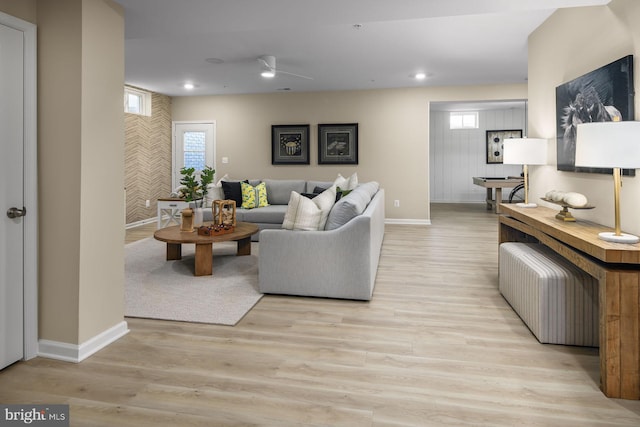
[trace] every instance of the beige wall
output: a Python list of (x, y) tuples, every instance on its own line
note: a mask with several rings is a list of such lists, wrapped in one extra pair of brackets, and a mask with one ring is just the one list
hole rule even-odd
[[(228, 172), (231, 178), (300, 178), (332, 181), (340, 172), (345, 177), (357, 171), (360, 181), (378, 180), (386, 191), (386, 216), (391, 219), (424, 221), (429, 219), (429, 173), (428, 169), (429, 103), (433, 101), (522, 99), (527, 97), (526, 84), (518, 85), (426, 88), (308, 93), (292, 93), (220, 96), (184, 97), (172, 98), (172, 119), (176, 121), (199, 120), (215, 120), (217, 126), (216, 169), (218, 178)], [(359, 123), (359, 165), (317, 165), (317, 123), (351, 123)], [(307, 166), (271, 166), (271, 128), (272, 124), (311, 124), (310, 144), (311, 164)], [(401, 208), (394, 208), (392, 202), (400, 199)], [(221, 157), (229, 157), (229, 164), (221, 164)]]
[(39, 336), (48, 340), (72, 343), (78, 343), (79, 265), (80, 241), (81, 105), (81, 0), (64, 0), (57, 2), (41, 0), (38, 5), (38, 163), (39, 205), (40, 209), (39, 240), (40, 277), (39, 286)]
[(39, 241), (40, 271), (39, 300), (39, 334), (41, 339), (78, 344), (123, 321), (123, 187), (124, 121), (122, 103), (122, 91), (124, 83), (124, 19), (120, 7), (107, 0), (41, 0), (37, 2), (38, 48), (38, 149), (40, 222)]
[(31, 23), (36, 23), (37, 10), (36, 5), (36, 0), (0, 0), (0, 11)]
[[(529, 136), (549, 138), (549, 166), (531, 168), (531, 199), (537, 200), (551, 189), (582, 192), (596, 208), (592, 210), (573, 210), (574, 217), (589, 219), (611, 227), (614, 223), (613, 200), (613, 184), (611, 175), (564, 172), (556, 171), (556, 148), (555, 87), (629, 54), (635, 55), (635, 87), (640, 89), (640, 68), (638, 64), (640, 53), (640, 3), (636, 0), (613, 0), (608, 6), (559, 10), (534, 32), (529, 40)], [(624, 178), (621, 199), (621, 223), (623, 231), (640, 234), (640, 223), (637, 219), (640, 208), (640, 175), (633, 178)], [(640, 119), (640, 101), (636, 95), (635, 110), (635, 120)]]
[(79, 320), (78, 343), (83, 342), (123, 321), (124, 313), (124, 220), (123, 216), (124, 204), (123, 196), (124, 184), (124, 122), (123, 99), (124, 75), (124, 14), (122, 8), (114, 2), (99, 0), (82, 0), (82, 58), (81, 103), (80, 234)]

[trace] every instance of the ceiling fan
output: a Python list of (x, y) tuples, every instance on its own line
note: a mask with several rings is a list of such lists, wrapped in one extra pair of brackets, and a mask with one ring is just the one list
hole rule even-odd
[(281, 70), (276, 68), (276, 60), (275, 56), (269, 55), (265, 55), (257, 58), (258, 61), (262, 66), (261, 76), (269, 78), (274, 77), (277, 73), (285, 74), (293, 76), (310, 80), (314, 78), (306, 76), (293, 73)]

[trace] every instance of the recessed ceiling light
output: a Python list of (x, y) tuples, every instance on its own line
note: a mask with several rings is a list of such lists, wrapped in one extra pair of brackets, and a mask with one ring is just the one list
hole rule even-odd
[(190, 83), (185, 83), (183, 86), (185, 89), (190, 90), (194, 89), (194, 84)]
[(426, 73), (419, 72), (421, 73), (416, 73), (414, 76), (415, 79), (420, 80), (424, 80), (426, 77)]

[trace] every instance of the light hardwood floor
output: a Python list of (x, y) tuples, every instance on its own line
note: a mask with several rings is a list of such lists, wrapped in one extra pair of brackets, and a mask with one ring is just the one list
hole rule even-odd
[[(138, 426), (303, 425), (346, 426), (525, 426), (640, 426), (640, 402), (608, 399), (598, 390), (598, 349), (539, 344), (497, 291), (497, 216), (480, 204), (450, 205), (432, 205), (432, 226), (387, 225), (373, 301), (365, 302), (266, 295), (236, 327), (135, 319), (127, 319), (131, 333), (78, 365), (39, 358), (15, 364), (0, 373), (0, 403), (70, 403), (72, 426)], [(155, 227), (154, 223), (147, 229), (127, 232), (131, 240), (148, 236)]]

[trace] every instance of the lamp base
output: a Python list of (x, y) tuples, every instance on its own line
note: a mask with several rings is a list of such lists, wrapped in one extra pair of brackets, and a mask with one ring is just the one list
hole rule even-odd
[(525, 208), (536, 208), (538, 205), (535, 203), (516, 203), (517, 208), (518, 207)]
[(617, 235), (613, 232), (603, 232), (598, 235), (600, 239), (611, 242), (631, 244), (639, 242), (640, 240), (638, 236), (622, 233), (621, 235)]

